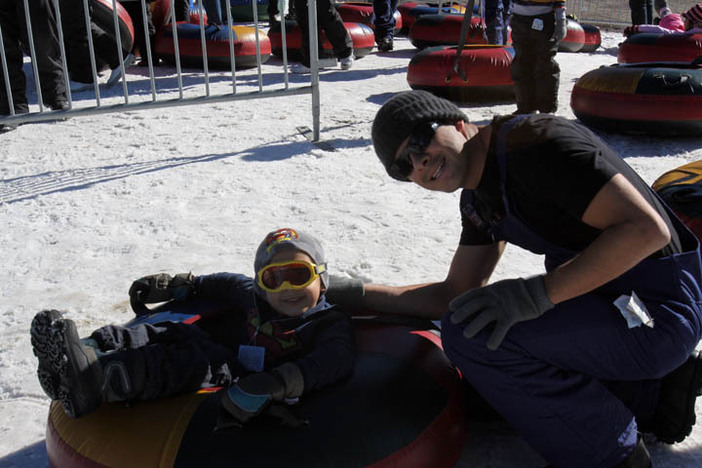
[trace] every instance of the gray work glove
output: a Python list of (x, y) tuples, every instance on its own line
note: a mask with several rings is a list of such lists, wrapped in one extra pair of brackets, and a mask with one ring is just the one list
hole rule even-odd
[(558, 43), (565, 38), (567, 34), (567, 23), (566, 12), (565, 8), (557, 8), (555, 11), (555, 17), (554, 38)]
[(365, 293), (364, 284), (362, 280), (354, 278), (348, 278), (332, 275), (329, 276), (329, 285), (325, 293), (328, 302), (338, 306), (344, 312), (352, 316), (363, 309), (363, 300)]
[(449, 305), (450, 317), (452, 324), (458, 324), (473, 316), (473, 320), (464, 328), (463, 335), (467, 338), (472, 338), (491, 322), (495, 322), (495, 327), (487, 343), (487, 347), (492, 350), (496, 350), (502, 342), (508, 331), (514, 324), (539, 317), (555, 306), (548, 297), (545, 290), (543, 276), (535, 276), (527, 279), (523, 278), (503, 280), (486, 286), (473, 289), (457, 297)]
[(150, 312), (145, 305), (173, 300), (180, 301), (184, 300), (192, 296), (195, 289), (194, 282), (194, 276), (190, 273), (184, 273), (178, 274), (174, 277), (168, 274), (162, 273), (143, 277), (133, 282), (129, 290), (130, 303), (134, 312), (138, 315), (148, 314)]

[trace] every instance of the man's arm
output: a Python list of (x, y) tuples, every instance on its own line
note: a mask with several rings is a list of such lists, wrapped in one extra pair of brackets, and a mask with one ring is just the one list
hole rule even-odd
[(420, 317), (435, 320), (440, 319), (447, 310), (449, 302), (459, 294), (473, 288), (486, 285), (504, 249), (504, 242), (495, 244), (474, 246), (459, 246), (455, 253), (446, 279), (440, 282), (403, 286), (391, 286), (379, 284), (365, 284), (364, 306), (374, 312)]
[(623, 175), (617, 174), (599, 190), (586, 209), (581, 220), (589, 225), (602, 230), (601, 234), (585, 249), (576, 257), (548, 273), (545, 277), (544, 281), (548, 297), (555, 304), (591, 291), (626, 272), (641, 261), (662, 248), (670, 241), (671, 235), (663, 219)]

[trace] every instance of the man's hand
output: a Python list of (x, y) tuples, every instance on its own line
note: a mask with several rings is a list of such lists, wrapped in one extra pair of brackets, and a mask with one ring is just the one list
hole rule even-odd
[(555, 19), (554, 38), (558, 43), (565, 38), (567, 34), (567, 23), (566, 12), (565, 8), (557, 8), (555, 11)]
[(463, 334), (466, 338), (472, 338), (491, 322), (495, 322), (495, 327), (487, 343), (487, 347), (492, 350), (497, 349), (512, 326), (516, 323), (537, 318), (547, 311), (554, 307), (546, 293), (542, 276), (537, 276), (527, 279), (510, 279), (501, 281), (482, 287), (473, 289), (457, 297), (449, 305), (451, 323), (456, 324), (466, 321), (469, 317), (474, 316), (472, 320), (465, 328)]

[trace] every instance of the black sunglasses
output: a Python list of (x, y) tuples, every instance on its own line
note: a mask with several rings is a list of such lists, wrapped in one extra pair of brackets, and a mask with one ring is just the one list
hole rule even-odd
[(422, 154), (430, 144), (436, 132), (436, 130), (441, 124), (437, 122), (425, 122), (418, 125), (411, 133), (407, 144), (403, 150), (387, 169), (388, 174), (393, 178), (400, 181), (407, 181), (413, 170), (413, 166), (411, 158), (411, 154)]

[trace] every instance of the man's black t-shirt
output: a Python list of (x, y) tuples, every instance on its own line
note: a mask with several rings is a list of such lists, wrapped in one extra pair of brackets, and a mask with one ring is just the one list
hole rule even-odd
[[(616, 173), (624, 175), (664, 219), (672, 235), (670, 244), (654, 256), (660, 256), (681, 251), (679, 237), (660, 201), (650, 187), (636, 174), (634, 170), (592, 133), (580, 125), (548, 114), (531, 115), (517, 123), (507, 135), (507, 146), (505, 190), (511, 209), (539, 235), (551, 243), (580, 252), (602, 232), (582, 222), (581, 218), (595, 195)], [(465, 206), (472, 195), (472, 205), (479, 217), (488, 225), (499, 221), (504, 215), (497, 155), (497, 140), (501, 126), (513, 116), (493, 118), (493, 129), (483, 176), (477, 188), (472, 191), (464, 190), (461, 199), (461, 208), (463, 228), (460, 241), (460, 245), (479, 245), (493, 243), (492, 237), (482, 228), (478, 228), (466, 214)]]

